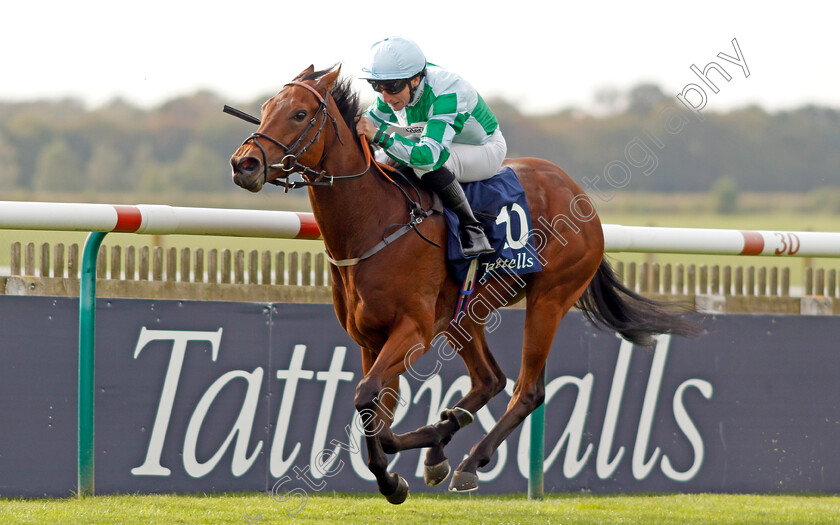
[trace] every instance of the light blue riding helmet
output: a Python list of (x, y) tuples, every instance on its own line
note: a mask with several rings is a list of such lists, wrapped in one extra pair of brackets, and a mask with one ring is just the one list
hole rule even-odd
[(426, 67), (426, 59), (420, 47), (414, 41), (401, 37), (389, 37), (375, 43), (371, 48), (371, 56), (367, 67), (362, 68), (363, 74), (362, 78), (373, 80), (393, 80), (410, 78), (419, 73)]

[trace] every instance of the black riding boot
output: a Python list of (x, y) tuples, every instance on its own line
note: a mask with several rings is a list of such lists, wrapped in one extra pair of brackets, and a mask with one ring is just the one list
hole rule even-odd
[(493, 251), (481, 225), (474, 215), (461, 186), (452, 173), (445, 166), (427, 173), (422, 177), (422, 181), (426, 186), (439, 195), (444, 206), (450, 209), (458, 216), (461, 227), (461, 241), (464, 258), (470, 258)]

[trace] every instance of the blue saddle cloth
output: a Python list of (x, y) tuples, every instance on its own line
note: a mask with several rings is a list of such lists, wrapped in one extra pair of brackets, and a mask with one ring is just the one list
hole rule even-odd
[[(517, 176), (511, 168), (505, 167), (489, 179), (462, 184), (466, 197), (470, 203), (476, 217), (480, 221), (495, 252), (480, 256), (477, 277), (489, 271), (502, 271), (522, 275), (543, 270), (532, 237), (526, 234), (531, 231), (530, 214), (524, 191)], [(464, 258), (459, 233), (459, 219), (453, 212), (445, 208), (444, 213), (448, 229), (447, 261), (458, 280), (464, 281), (471, 261)]]

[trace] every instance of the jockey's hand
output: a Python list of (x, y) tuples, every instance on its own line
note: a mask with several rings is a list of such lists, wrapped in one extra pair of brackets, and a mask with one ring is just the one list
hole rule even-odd
[(357, 118), (356, 128), (357, 134), (367, 136), (368, 142), (372, 141), (377, 130), (377, 129), (370, 120), (363, 116)]

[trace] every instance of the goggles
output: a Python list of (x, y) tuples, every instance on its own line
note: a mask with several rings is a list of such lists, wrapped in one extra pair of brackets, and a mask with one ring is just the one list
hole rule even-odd
[(380, 93), (385, 92), (392, 95), (396, 95), (403, 91), (411, 79), (383, 80), (375, 80), (369, 79), (368, 81), (375, 91)]

